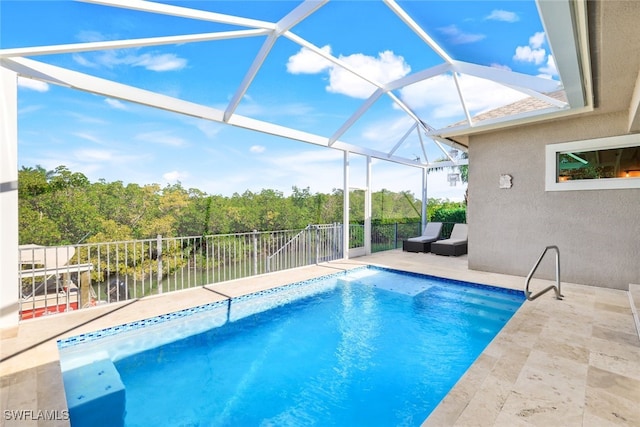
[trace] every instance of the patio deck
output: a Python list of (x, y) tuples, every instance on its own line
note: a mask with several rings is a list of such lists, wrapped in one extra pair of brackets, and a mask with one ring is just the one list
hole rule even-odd
[[(563, 283), (564, 301), (558, 301), (549, 293), (534, 301), (526, 302), (424, 423), (423, 426), (507, 426), (546, 425), (581, 426), (640, 426), (640, 343), (628, 292)], [(25, 321), (12, 330), (3, 330), (0, 352), (1, 406), (4, 410), (66, 410), (56, 343), (57, 339), (224, 299), (220, 294), (235, 296), (327, 274), (335, 271), (369, 264), (522, 290), (525, 278), (468, 270), (466, 256), (453, 258), (421, 253), (410, 253), (394, 250), (354, 259), (339, 261), (202, 287), (129, 302), (113, 304), (51, 317)], [(0, 424), (8, 426), (44, 425), (49, 426), (67, 426), (69, 421), (14, 421), (4, 416)], [(631, 286), (636, 306), (640, 303), (640, 286)], [(549, 285), (548, 281), (533, 279), (532, 290)]]

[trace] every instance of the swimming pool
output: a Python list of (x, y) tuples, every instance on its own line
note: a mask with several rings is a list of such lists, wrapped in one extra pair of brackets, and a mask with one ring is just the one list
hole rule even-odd
[(251, 295), (69, 339), (59, 342), (65, 388), (74, 425), (83, 425), (83, 416), (74, 418), (73, 401), (79, 394), (86, 400), (92, 371), (100, 378), (98, 388), (118, 389), (117, 395), (97, 396), (95, 407), (122, 408), (125, 426), (164, 425), (200, 425), (223, 426), (252, 425), (420, 425), (525, 300), (522, 292), (372, 267), (332, 275)]

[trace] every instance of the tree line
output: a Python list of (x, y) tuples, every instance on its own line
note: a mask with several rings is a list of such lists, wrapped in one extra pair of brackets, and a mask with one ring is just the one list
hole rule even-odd
[[(292, 187), (292, 193), (288, 197), (278, 190), (264, 189), (259, 192), (246, 191), (241, 194), (235, 193), (231, 196), (212, 195), (195, 188), (186, 189), (179, 183), (163, 186), (156, 184), (125, 184), (121, 181), (108, 182), (103, 179), (93, 183), (82, 173), (72, 171), (62, 165), (49, 172), (40, 166), (22, 167), (18, 172), (19, 212), (19, 244), (37, 244), (49, 246), (90, 242), (101, 242), (146, 239), (160, 235), (171, 237), (240, 233), (254, 230), (265, 231), (300, 229), (308, 225), (342, 222), (343, 212), (343, 189), (335, 189), (330, 193), (312, 193), (309, 188)], [(380, 222), (420, 222), (421, 202), (410, 192), (392, 192), (384, 189), (372, 194), (372, 220)], [(428, 218), (445, 221), (450, 217), (464, 220), (465, 204), (437, 199), (429, 199)], [(355, 191), (350, 194), (350, 218), (352, 222), (363, 222), (364, 191)]]

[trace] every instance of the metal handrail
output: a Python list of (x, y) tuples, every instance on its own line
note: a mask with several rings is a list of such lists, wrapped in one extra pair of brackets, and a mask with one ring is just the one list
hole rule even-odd
[(297, 234), (291, 238), (284, 244), (272, 254), (266, 257), (266, 273), (271, 271), (270, 265), (271, 267), (271, 260), (290, 246), (294, 245), (294, 242), (300, 239), (306, 232), (312, 228), (311, 223)]
[[(549, 290), (554, 289), (556, 295), (556, 299), (560, 300), (564, 297), (561, 293), (560, 268), (560, 255), (559, 248), (554, 245), (546, 247), (529, 273), (526, 279), (525, 292), (526, 299), (531, 301), (535, 299), (549, 291)], [(530, 281), (534, 273), (537, 269), (542, 260), (546, 254), (549, 249), (555, 250), (556, 254), (556, 269), (556, 285), (551, 285), (534, 295), (529, 291), (529, 287)]]

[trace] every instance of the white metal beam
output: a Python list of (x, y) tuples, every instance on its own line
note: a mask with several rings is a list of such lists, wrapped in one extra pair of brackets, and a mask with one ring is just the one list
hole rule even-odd
[(446, 53), (442, 47), (433, 40), (413, 19), (393, 0), (384, 0), (384, 2), (394, 13), (436, 53), (448, 63), (452, 63), (453, 59)]
[(426, 169), (438, 169), (446, 167), (452, 168), (453, 167), (458, 167), (462, 165), (468, 165), (468, 159), (461, 159), (455, 162), (447, 161), (443, 161), (433, 162), (426, 166)]
[(379, 88), (369, 97), (349, 119), (332, 135), (329, 139), (328, 145), (330, 146), (342, 136), (363, 114), (381, 97), (384, 92), (383, 89)]
[(422, 120), (413, 112), (409, 106), (408, 106), (393, 93), (391, 92), (387, 92), (387, 95), (408, 115), (415, 121), (422, 124)]
[(458, 74), (454, 72), (455, 73), (452, 73), (460, 101), (461, 101), (461, 105), (465, 114), (466, 119), (469, 126), (473, 126), (473, 122), (463, 94), (461, 89), (460, 84), (458, 77)]
[(2, 125), (0, 129), (0, 279), (0, 329), (17, 327), (19, 319), (19, 286), (18, 269), (19, 265), (18, 246), (19, 242), (18, 199), (18, 120), (17, 77), (16, 73), (0, 66), (0, 121)]
[(268, 34), (270, 30), (259, 29), (243, 30), (175, 36), (147, 38), (123, 40), (80, 43), (21, 48), (5, 49), (0, 49), (0, 57), (15, 57), (32, 56), (90, 51), (130, 48), (146, 46), (152, 46), (172, 44), (178, 44), (238, 38), (262, 36)]
[(364, 214), (364, 245), (365, 255), (371, 255), (372, 219), (372, 196), (371, 192), (372, 182), (372, 163), (371, 156), (366, 156), (366, 182)]
[(300, 22), (305, 19), (327, 3), (330, 0), (313, 1), (315, 0), (306, 0), (283, 18), (276, 24), (276, 33), (281, 34), (288, 31)]
[(557, 81), (540, 77), (537, 77), (493, 67), (484, 66), (461, 61), (454, 61), (452, 65), (453, 70), (462, 74), (467, 74), (517, 88), (529, 89), (538, 92), (546, 93), (555, 91), (562, 88), (562, 84)]
[[(24, 58), (6, 58), (0, 60), (0, 64), (26, 78), (32, 78), (43, 81), (109, 97), (149, 106), (164, 110), (217, 122), (224, 123), (224, 114), (221, 110), (156, 93), (146, 90), (89, 75), (33, 60)], [(313, 134), (282, 126), (238, 115), (233, 115), (228, 122), (228, 124), (247, 129), (321, 146), (327, 147), (328, 137)], [(424, 167), (420, 163), (413, 160), (396, 156), (388, 157), (387, 153), (336, 141), (331, 147), (343, 151), (348, 150), (360, 155), (369, 155), (375, 158), (387, 160), (397, 163), (415, 167)]]
[(632, 94), (629, 108), (628, 131), (631, 133), (640, 132), (640, 70), (639, 70), (634, 89)]
[(581, 109), (560, 110), (554, 107), (546, 108), (508, 116), (485, 120), (475, 123), (472, 129), (468, 125), (454, 126), (427, 131), (427, 135), (434, 135), (444, 137), (455, 137), (463, 135), (467, 135), (473, 132), (487, 131), (491, 130), (500, 129), (511, 126), (515, 126), (540, 121), (541, 116), (548, 120), (549, 119), (558, 118), (585, 112), (592, 111), (592, 107), (585, 107)]
[(422, 129), (423, 128), (419, 127), (415, 130), (417, 130), (418, 137), (425, 161), (425, 164), (429, 165), (429, 159), (426, 150), (422, 134)]
[(244, 78), (231, 100), (224, 114), (224, 121), (227, 122), (234, 113), (242, 99), (270, 52), (281, 33), (286, 32), (311, 14), (326, 3), (329, 0), (321, 1), (307, 1), (301, 4), (279, 21), (276, 25), (276, 29), (266, 39)]
[(134, 10), (161, 14), (179, 17), (226, 24), (254, 28), (259, 28), (271, 30), (276, 30), (276, 24), (264, 21), (239, 17), (206, 11), (183, 7), (140, 0), (77, 0), (77, 1)]
[(428, 173), (428, 169), (422, 169), (422, 185), (421, 198), (422, 196), (421, 203), (421, 231), (425, 229), (427, 221), (427, 197), (428, 179), (427, 177)]
[(16, 72), (23, 77), (32, 78), (50, 83), (69, 87), (92, 93), (103, 95), (112, 98), (119, 99), (200, 118), (221, 122), (223, 118), (223, 112), (220, 110), (134, 87), (85, 74), (29, 59), (23, 58), (6, 58), (0, 60), (1, 65)]
[(581, 2), (573, 0), (538, 0), (537, 4), (539, 13), (551, 51), (569, 103), (573, 107), (585, 107), (588, 103), (585, 94), (583, 67), (580, 60), (589, 62), (589, 56), (582, 57), (583, 50), (580, 45), (578, 37), (583, 37), (582, 43), (589, 43), (583, 32), (577, 24), (576, 16), (574, 16), (574, 11), (579, 9), (574, 6)]
[(385, 87), (388, 91), (396, 90), (419, 82), (436, 76), (447, 72), (451, 70), (451, 64), (444, 63), (412, 74), (411, 74), (386, 84)]
[(418, 167), (424, 167), (424, 165), (413, 159), (409, 159), (398, 156), (393, 156), (389, 157), (387, 153), (381, 151), (355, 145), (340, 141), (337, 141), (329, 147), (327, 137), (309, 133), (302, 131), (238, 115), (233, 115), (227, 124), (277, 136), (308, 143), (320, 146), (327, 147), (343, 151), (349, 151), (355, 154), (367, 156), (409, 166)]
[(447, 150), (443, 147), (442, 142), (443, 142), (448, 145), (449, 141), (443, 139), (438, 137), (433, 137), (433, 140), (435, 144), (436, 144), (449, 160), (453, 164), (457, 165), (457, 161), (453, 159)]
[(345, 150), (343, 156), (343, 237), (343, 257), (348, 260), (349, 256), (349, 226), (350, 220), (349, 215), (350, 199), (349, 201), (350, 191), (349, 192), (350, 184), (350, 174), (349, 155), (349, 151)]
[(227, 122), (234, 113), (242, 99), (258, 72), (275, 43), (278, 37), (273, 31), (266, 39), (257, 55), (231, 100), (224, 114), (224, 121)]
[[(560, 109), (564, 109), (569, 108), (569, 104), (566, 102), (546, 95), (529, 89), (523, 88), (511, 88), (518, 91), (519, 91), (539, 100), (556, 107)], [(512, 87), (508, 85), (504, 86)]]
[(401, 138), (392, 149), (388, 154), (389, 157), (393, 155), (397, 150), (405, 141), (410, 134), (417, 128), (418, 124), (414, 123), (409, 129)]

